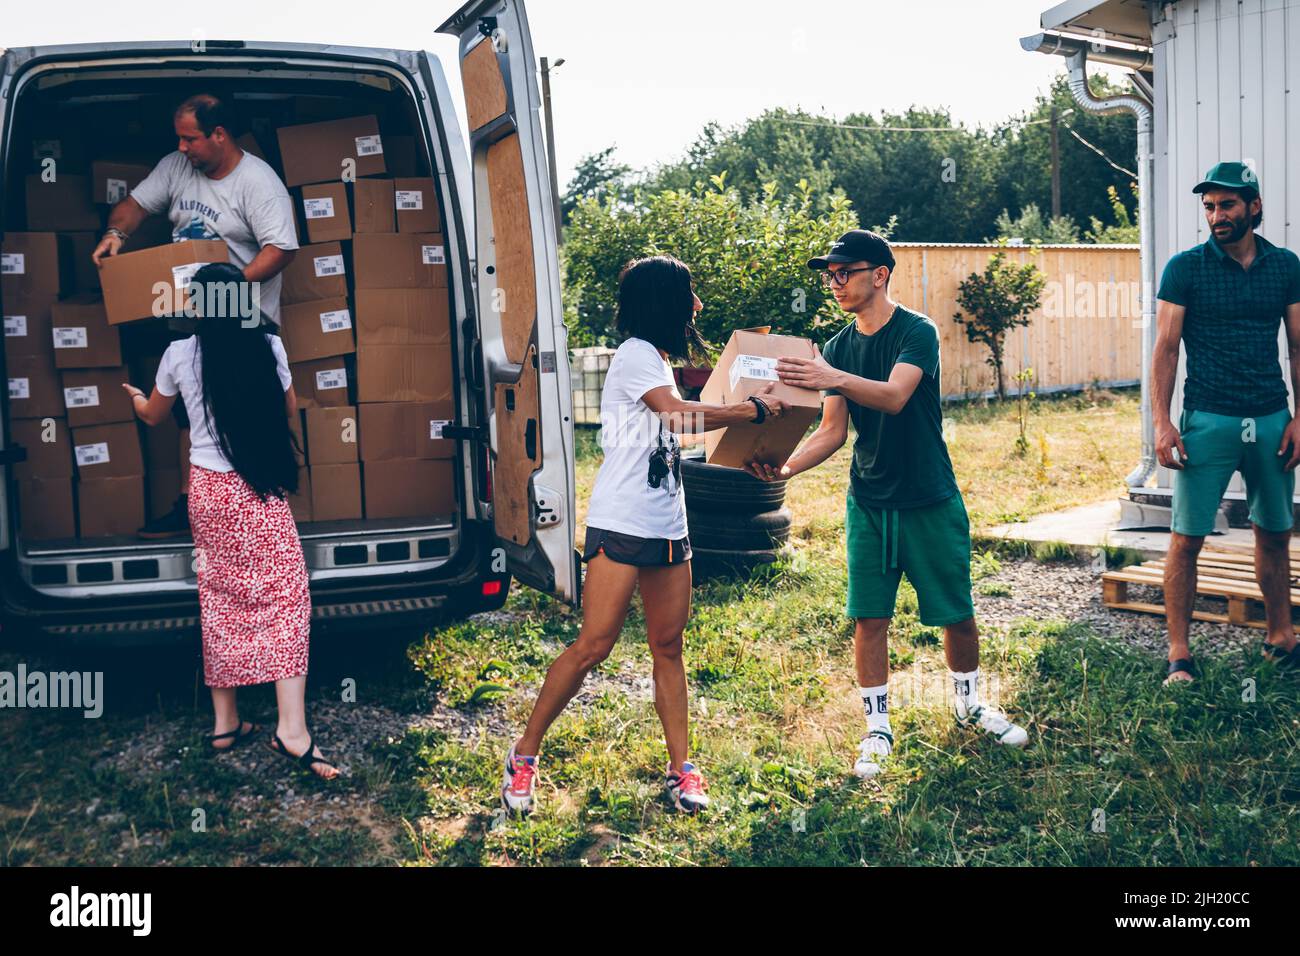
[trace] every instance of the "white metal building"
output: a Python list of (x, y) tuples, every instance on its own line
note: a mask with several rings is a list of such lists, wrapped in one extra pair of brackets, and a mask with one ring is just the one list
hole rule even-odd
[[(1139, 168), (1150, 175), (1150, 186), (1143, 185), (1141, 200), (1147, 214), (1143, 242), (1147, 281), (1156, 281), (1169, 258), (1176, 252), (1206, 241), (1209, 235), (1198, 198), (1190, 190), (1217, 161), (1245, 161), (1259, 176), (1265, 218), (1258, 232), (1277, 244), (1300, 249), (1300, 0), (1067, 0), (1041, 14), (1042, 33), (1021, 40), (1024, 49), (1069, 56), (1072, 71), (1085, 70), (1088, 59), (1132, 68), (1132, 99), (1145, 101), (1150, 113), (1150, 165), (1144, 164), (1142, 135), (1139, 131)], [(1130, 477), (1130, 496), (1142, 500), (1166, 503), (1171, 491), (1170, 473), (1154, 463), (1150, 413), (1144, 376), (1143, 460)], [(1181, 404), (1182, 371), (1180, 366), (1173, 412), (1176, 421)], [(1240, 499), (1244, 492), (1238, 475), (1229, 491), (1229, 499)], [(1118, 104), (1115, 108), (1133, 108), (1142, 124), (1140, 105)], [(1279, 334), (1279, 355), (1285, 361), (1285, 336)], [(1147, 323), (1146, 337), (1154, 343), (1154, 322)], [(1149, 317), (1154, 310), (1154, 288), (1150, 297)], [(1082, 92), (1072, 83), (1077, 100)]]

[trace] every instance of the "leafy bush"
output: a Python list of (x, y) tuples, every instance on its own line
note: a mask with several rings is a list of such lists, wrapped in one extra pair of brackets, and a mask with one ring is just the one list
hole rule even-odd
[(687, 190), (668, 190), (651, 195), (637, 192), (631, 203), (580, 199), (571, 218), (564, 247), (566, 317), (572, 346), (617, 343), (614, 323), (619, 272), (630, 259), (661, 253), (679, 258), (691, 268), (704, 309), (697, 323), (704, 337), (720, 347), (734, 329), (763, 325), (785, 334), (818, 337), (821, 327), (846, 320), (814, 273), (805, 266), (808, 259), (825, 251), (837, 237), (858, 225), (853, 211), (843, 197), (832, 198), (828, 215), (818, 217), (813, 210), (814, 188), (802, 180), (793, 195), (782, 198), (775, 183), (764, 187), (761, 195), (748, 202), (726, 184), (725, 173)]
[(1039, 307), (1047, 278), (1033, 262), (1021, 264), (1009, 261), (1000, 250), (991, 256), (983, 273), (972, 273), (960, 284), (957, 299), (959, 307), (967, 314), (956, 313), (953, 320), (964, 326), (969, 342), (986, 345), (990, 353), (986, 363), (994, 370), (999, 398), (1005, 400), (1006, 396), (1003, 362), (1005, 334), (1014, 327), (1029, 325), (1031, 314)]

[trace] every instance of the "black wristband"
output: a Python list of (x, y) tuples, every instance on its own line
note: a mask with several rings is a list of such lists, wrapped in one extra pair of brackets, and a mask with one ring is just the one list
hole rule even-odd
[(756, 424), (760, 424), (764, 422), (768, 412), (767, 406), (757, 396), (751, 396), (747, 399), (755, 405), (757, 412), (757, 417), (752, 421)]

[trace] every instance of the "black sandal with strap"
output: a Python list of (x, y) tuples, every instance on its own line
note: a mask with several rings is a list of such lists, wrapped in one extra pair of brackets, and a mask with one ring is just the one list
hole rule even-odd
[[(223, 734), (205, 735), (204, 739), (209, 749), (217, 753), (226, 752), (234, 749), (250, 738), (256, 735), (261, 729), (260, 725), (246, 721), (241, 721), (238, 727), (234, 730)], [(216, 741), (231, 739), (230, 745), (222, 747), (216, 745)], [(246, 733), (240, 733), (246, 724), (250, 728)]]
[(1193, 661), (1188, 658), (1183, 658), (1169, 661), (1168, 666), (1167, 675), (1164, 682), (1167, 685), (1174, 683), (1185, 683), (1189, 681), (1173, 681), (1169, 679), (1176, 673), (1186, 673), (1195, 680), (1196, 675), (1196, 669)]
[(1265, 641), (1262, 646), (1262, 656), (1279, 667), (1288, 669), (1300, 667), (1300, 641), (1295, 644), (1290, 651), (1285, 651), (1280, 648)]
[(322, 757), (317, 757), (313, 755), (315, 748), (314, 739), (310, 738), (306, 750), (300, 755), (293, 755), (287, 748), (276, 733), (273, 740), (267, 743), (267, 747), (274, 752), (295, 763), (300, 769), (324, 780), (334, 779), (315, 772), (313, 768), (315, 764), (321, 764), (335, 770), (335, 777), (341, 774), (337, 766)]

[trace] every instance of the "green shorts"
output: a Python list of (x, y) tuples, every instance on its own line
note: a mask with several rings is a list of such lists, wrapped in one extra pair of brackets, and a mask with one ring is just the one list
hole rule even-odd
[(846, 612), (850, 618), (892, 618), (901, 575), (905, 574), (917, 593), (920, 621), (927, 626), (941, 627), (967, 620), (975, 615), (971, 596), (969, 519), (959, 492), (943, 502), (919, 508), (897, 510), (861, 507), (850, 493), (847, 500), (846, 523), (848, 582)]
[(1213, 532), (1216, 514), (1234, 472), (1240, 471), (1246, 484), (1250, 520), (1265, 531), (1278, 532), (1292, 529), (1295, 474), (1284, 469), (1285, 458), (1277, 455), (1283, 432), (1292, 417), (1286, 408), (1264, 416), (1228, 416), (1196, 410), (1184, 410), (1178, 423), (1188, 458), (1182, 470), (1173, 471), (1172, 531), (1183, 535), (1201, 537)]

